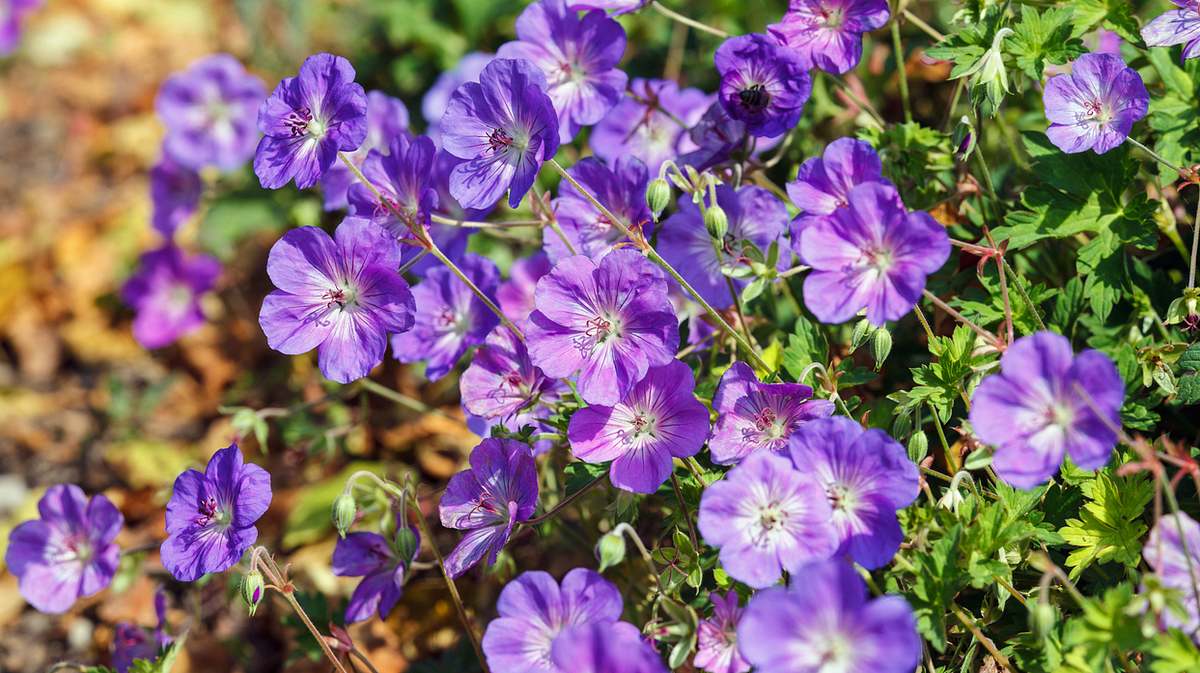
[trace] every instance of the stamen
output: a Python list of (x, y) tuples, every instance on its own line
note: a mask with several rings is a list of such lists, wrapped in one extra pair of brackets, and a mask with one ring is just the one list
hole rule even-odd
[(290, 131), (292, 137), (300, 137), (308, 134), (310, 124), (313, 120), (313, 115), (309, 107), (303, 107), (290, 112), (284, 119), (284, 124)]

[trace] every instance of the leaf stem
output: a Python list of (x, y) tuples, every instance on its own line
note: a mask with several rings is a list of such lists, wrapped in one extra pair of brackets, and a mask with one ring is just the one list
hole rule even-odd
[(937, 42), (943, 42), (947, 37), (935, 29), (929, 24), (909, 10), (906, 6), (899, 11), (904, 17), (904, 18), (924, 32)]
[(951, 610), (963, 625), (971, 632), (974, 637), (1003, 669), (1011, 673), (1016, 673), (1007, 657), (997, 649), (995, 645), (980, 629), (972, 617), (956, 604), (951, 604)]
[(899, 88), (905, 120), (910, 123), (913, 121), (906, 66), (898, 20), (892, 20), (890, 28), (898, 75)]
[(730, 33), (695, 20), (669, 9), (656, 0), (654, 0), (650, 3), (650, 7), (664, 16), (692, 28), (723, 38), (730, 38)]
[(1195, 218), (1193, 222), (1192, 243), (1191, 247), (1188, 282), (1187, 288), (1192, 290), (1195, 286), (1197, 273), (1197, 259), (1200, 252), (1200, 199), (1198, 199)]
[(991, 345), (999, 350), (1003, 350), (1003, 345), (997, 337), (968, 319), (928, 290), (927, 289), (922, 292), (934, 305), (953, 317), (961, 323), (969, 327)]
[(681, 509), (681, 512), (687, 524), (689, 536), (694, 550), (698, 553), (700, 549), (699, 540), (692, 518), (690, 511), (686, 504), (678, 478), (672, 470), (671, 478), (674, 491)]
[(607, 472), (601, 474), (571, 494), (567, 495), (549, 510), (541, 515), (520, 523), (523, 525), (530, 526), (536, 525), (548, 520), (556, 515), (562, 510), (580, 498), (599, 484), (608, 476)]

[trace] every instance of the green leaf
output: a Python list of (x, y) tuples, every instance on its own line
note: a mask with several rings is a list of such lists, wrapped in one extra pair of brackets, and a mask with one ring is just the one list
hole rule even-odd
[(916, 552), (913, 557), (914, 575), (909, 597), (918, 621), (918, 630), (938, 652), (944, 651), (947, 645), (945, 620), (948, 609), (956, 594), (967, 582), (967, 576), (957, 567), (958, 549), (962, 533), (961, 526), (955, 526), (926, 551)]
[(814, 362), (825, 364), (828, 357), (828, 345), (825, 338), (818, 325), (801, 316), (797, 318), (793, 333), (789, 335), (787, 347), (783, 350), (782, 363), (784, 368), (792, 378), (798, 380), (808, 366)]
[(1146, 506), (1153, 497), (1153, 485), (1143, 474), (1124, 477), (1111, 476), (1107, 470), (1096, 474), (1095, 478), (1084, 481), (1080, 486), (1086, 499), (1079, 518), (1070, 518), (1059, 532), (1069, 545), (1078, 548), (1066, 559), (1066, 565), (1071, 569), (1071, 576), (1076, 577), (1094, 562), (1116, 562), (1135, 569), (1141, 558), (1140, 538), (1148, 529), (1140, 519)]
[(380, 476), (385, 476), (385, 468), (377, 463), (355, 463), (348, 466), (334, 477), (306, 486), (301, 491), (284, 524), (283, 547), (290, 548), (314, 542), (334, 532), (330, 513), (335, 499), (343, 491), (346, 480), (357, 470), (367, 470)]
[(1064, 64), (1086, 51), (1081, 40), (1072, 36), (1071, 7), (1051, 8), (1041, 13), (1027, 5), (1021, 5), (1021, 20), (1013, 26), (1014, 34), (1010, 41), (1004, 42), (1006, 51), (1014, 56), (1016, 65), (1030, 77), (1041, 81), (1046, 63)]
[(1187, 405), (1194, 404), (1200, 401), (1200, 374), (1193, 373), (1182, 377), (1178, 380), (1178, 399), (1180, 403)]
[(1200, 342), (1190, 346), (1180, 357), (1178, 361), (1179, 367), (1185, 371), (1200, 371)]
[(1200, 651), (1190, 637), (1178, 629), (1173, 629), (1158, 635), (1152, 642), (1149, 649), (1154, 658), (1149, 667), (1151, 673), (1194, 673), (1200, 670)]
[(1098, 27), (1103, 27), (1118, 34), (1121, 38), (1139, 47), (1144, 47), (1137, 19), (1134, 17), (1130, 0), (1073, 0), (1074, 11), (1072, 21), (1074, 26), (1073, 34), (1080, 37)]
[(200, 247), (225, 260), (232, 258), (240, 243), (246, 238), (257, 233), (277, 230), (283, 220), (271, 202), (263, 199), (218, 200), (207, 212), (200, 226), (198, 236)]

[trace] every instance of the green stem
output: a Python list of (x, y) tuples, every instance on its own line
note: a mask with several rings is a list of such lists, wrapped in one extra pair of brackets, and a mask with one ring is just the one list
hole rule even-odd
[(359, 385), (365, 390), (417, 412), (432, 414), (461, 424), (463, 421), (437, 408), (431, 407), (420, 401), (386, 387), (368, 378), (360, 379)]
[(1200, 251), (1200, 199), (1198, 199), (1195, 218), (1193, 222), (1193, 230), (1189, 269), (1188, 285), (1188, 289), (1194, 288), (1197, 274), (1197, 258)]
[(1140, 149), (1152, 158), (1173, 171), (1181, 177), (1185, 176), (1186, 172), (1163, 157), (1142, 143), (1131, 137), (1127, 137), (1127, 141)]
[(942, 34), (926, 22), (905, 7), (900, 10), (900, 13), (910, 22), (928, 35), (937, 42), (941, 42), (945, 40), (946, 36)]
[(927, 289), (922, 292), (933, 304), (947, 313), (963, 324), (969, 327), (991, 345), (999, 350), (1003, 345), (995, 335), (990, 333), (968, 319), (956, 310), (951, 307)]
[(541, 515), (520, 523), (523, 525), (531, 526), (539, 524), (553, 517), (576, 500), (580, 498), (599, 484), (608, 476), (607, 473), (603, 473), (573, 493), (565, 497), (548, 511)]
[(975, 639), (992, 657), (1004, 670), (1010, 673), (1015, 673), (1008, 658), (996, 648), (995, 644), (982, 632), (972, 617), (956, 604), (952, 604), (951, 609), (954, 614), (965, 627), (971, 632)]
[(899, 78), (899, 88), (906, 122), (912, 122), (913, 120), (905, 61), (898, 21), (893, 20), (890, 29)]
[(689, 510), (684, 499), (680, 484), (677, 476), (672, 471), (671, 478), (675, 494), (681, 509), (681, 513), (686, 521), (690, 540), (694, 550), (699, 554), (700, 546), (699, 539)]
[(1040, 330), (1044, 331), (1047, 329), (1038, 309), (1023, 287), (1020, 277), (1007, 259), (1001, 258), (1004, 266), (1012, 276), (1014, 281), (1013, 285), (1029, 309), (1038, 325)]
[(664, 16), (692, 28), (723, 38), (729, 38), (730, 34), (722, 30), (695, 20), (675, 12), (666, 7), (656, 0), (650, 2), (650, 7)]

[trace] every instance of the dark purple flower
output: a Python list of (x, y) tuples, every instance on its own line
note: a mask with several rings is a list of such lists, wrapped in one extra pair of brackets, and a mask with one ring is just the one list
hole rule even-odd
[(844, 323), (865, 308), (867, 319), (877, 327), (908, 314), (920, 299), (928, 275), (938, 270), (950, 256), (949, 238), (944, 228), (925, 212), (907, 212), (894, 188), (885, 183), (866, 183), (852, 188), (848, 194), (849, 206), (804, 226), (799, 254), (813, 270), (804, 281), (804, 304), (824, 323)]
[(767, 190), (756, 186), (745, 186), (738, 190), (726, 185), (716, 187), (717, 203), (724, 211), (728, 220), (728, 232), (720, 242), (715, 243), (705, 227), (702, 212), (689, 195), (682, 195), (678, 201), (678, 210), (664, 221), (658, 239), (659, 252), (707, 302), (718, 308), (730, 307), (734, 301), (729, 286), (730, 279), (738, 292), (747, 284), (748, 280), (731, 278), (725, 273), (747, 264), (747, 259), (743, 254), (743, 243), (751, 243), (765, 255), (772, 243), (779, 241), (786, 232), (789, 219), (786, 206)]
[(739, 606), (737, 593), (731, 589), (723, 596), (715, 591), (708, 595), (713, 606), (713, 613), (711, 617), (700, 622), (697, 633), (697, 650), (692, 663), (698, 669), (712, 673), (747, 673), (751, 667), (738, 651), (736, 633), (743, 611)]
[(1148, 113), (1149, 95), (1138, 72), (1128, 67), (1118, 55), (1090, 53), (1081, 56), (1072, 63), (1072, 74), (1052, 77), (1046, 83), (1043, 95), (1046, 118), (1050, 123), (1046, 133), (1052, 143), (1065, 153), (1076, 153), (1092, 150), (1101, 155), (1124, 143), (1134, 124)]
[(145, 348), (159, 348), (167, 345), (205, 323), (200, 304), (200, 297), (214, 286), (221, 270), (219, 261), (206, 255), (185, 256), (184, 252), (171, 243), (144, 254), (139, 258), (138, 268), (122, 287), (121, 294), (123, 301), (137, 312), (132, 326), (134, 336)]
[(1200, 4), (1193, 0), (1172, 0), (1178, 8), (1163, 13), (1141, 28), (1141, 36), (1149, 47), (1171, 46), (1185, 43), (1182, 53), (1182, 59), (1186, 60), (1200, 56)]
[(575, 673), (576, 667), (560, 668), (551, 662), (551, 648), (558, 635), (566, 628), (593, 623), (612, 624), (620, 619), (623, 607), (622, 597), (616, 587), (592, 569), (575, 568), (565, 575), (560, 586), (549, 573), (538, 571), (526, 571), (504, 586), (497, 603), (498, 618), (489, 623), (482, 639), (482, 646), (489, 668), (495, 673)]
[(792, 0), (781, 22), (768, 27), (770, 34), (782, 44), (798, 53), (805, 68), (816, 67), (828, 72), (839, 74), (845, 73), (857, 66), (862, 54), (862, 34), (881, 28), (886, 24), (890, 16), (887, 0)]
[(338, 226), (333, 238), (317, 227), (302, 227), (289, 231), (273, 246), (268, 257), (267, 272), (277, 289), (265, 298), (258, 319), (271, 348), (291, 356), (317, 349), (320, 368), (325, 377), (344, 384), (366, 376), (384, 357), (388, 334), (404, 332), (413, 328), (415, 308), (413, 294), (397, 271), (401, 248), (393, 236), (366, 218), (348, 217)]
[(535, 403), (556, 400), (560, 394), (567, 391), (565, 385), (554, 379), (549, 379), (532, 363), (524, 342), (504, 326), (498, 325), (487, 337), (486, 343), (477, 350), (470, 365), (460, 378), (460, 393), (463, 405), (470, 414), (486, 418), (502, 418), (512, 416)]
[(918, 493), (919, 477), (917, 466), (908, 459), (906, 449), (881, 430), (864, 428), (853, 420), (843, 417), (833, 417), (804, 423), (789, 439), (790, 456), (797, 470), (816, 481), (828, 498), (839, 547), (838, 554), (847, 554), (856, 562), (869, 569), (881, 567), (891, 560), (904, 537), (895, 513), (913, 502)]
[(552, 101), (546, 93), (547, 85), (544, 75), (526, 60), (494, 59), (482, 72), (479, 83), (465, 82), (453, 94), (442, 121), (443, 147), (449, 153), (463, 160), (450, 173), (450, 192), (463, 208), (490, 209), (508, 190), (510, 206), (515, 208), (532, 186), (543, 161), (552, 159), (558, 148), (558, 122)]
[[(436, 380), (446, 375), (469, 348), (483, 342), (489, 333), (499, 322), (497, 317), (448, 267), (440, 266), (429, 270), (420, 284), (413, 288), (417, 311), (413, 330), (392, 336), (392, 351), (399, 361), (409, 363), (423, 360), (427, 362), (426, 375), (429, 380)], [(494, 263), (484, 257), (467, 253), (458, 266), (487, 296), (494, 296), (499, 280), (499, 273)]]
[(653, 646), (646, 641), (636, 627), (626, 622), (605, 623), (595, 622), (565, 629), (555, 641), (551, 650), (551, 660), (558, 670), (571, 673), (667, 673), (667, 669)]
[(439, 505), (440, 518), (443, 526), (468, 532), (445, 560), (447, 571), (454, 577), (460, 576), (486, 556), (488, 565), (494, 564), (497, 555), (506, 543), (515, 525), (532, 517), (537, 505), (538, 485), (536, 466), (529, 447), (519, 441), (488, 438), (473, 449), (469, 457), (470, 469), (456, 474), (450, 479)]
[(156, 616), (156, 626), (154, 632), (154, 637), (160, 648), (165, 648), (170, 646), (175, 640), (168, 629), (167, 614), (167, 596), (163, 586), (159, 585), (155, 590), (154, 599), (154, 605)]
[(194, 62), (187, 70), (170, 76), (160, 88), (155, 103), (157, 112), (167, 129), (163, 144), (164, 151), (181, 165), (196, 171), (208, 166), (231, 170), (239, 168), (253, 155), (258, 136), (256, 125), (257, 111), (266, 94), (263, 84), (258, 78), (246, 72), (239, 60), (227, 54), (215, 54)]
[(557, 113), (560, 143), (568, 143), (581, 128), (599, 122), (617, 103), (624, 93), (628, 79), (626, 74), (617, 68), (625, 49), (626, 37), (621, 25), (601, 11), (589, 11), (581, 17), (575, 9), (568, 8), (566, 0), (540, 0), (527, 6), (516, 21), (517, 41), (507, 43), (498, 48), (497, 57), (505, 59), (525, 59), (541, 70), (548, 85), (547, 91)]
[(308, 57), (302, 65), (297, 76), (283, 79), (258, 110), (258, 128), (264, 135), (256, 149), (254, 170), (264, 188), (277, 189), (294, 179), (297, 189), (305, 189), (316, 184), (338, 159), (338, 153), (356, 150), (365, 141), (367, 130), (367, 98), (362, 86), (354, 82), (355, 70), (345, 58), (321, 52)]
[(779, 580), (784, 570), (791, 572), (806, 562), (828, 558), (838, 547), (837, 533), (831, 521), (832, 511), (825, 493), (817, 482), (796, 470), (788, 459), (769, 452), (760, 452), (751, 455), (702, 492), (699, 519), (699, 531), (707, 543), (720, 549), (720, 562), (730, 576), (755, 588), (767, 587)]
[(510, 278), (499, 286), (497, 293), (498, 303), (505, 315), (516, 322), (524, 321), (535, 308), (535, 291), (537, 282), (551, 270), (551, 264), (546, 254), (541, 251), (530, 256), (516, 260), (510, 268)]
[(203, 192), (203, 181), (198, 173), (177, 163), (165, 152), (160, 159), (151, 169), (149, 174), (152, 209), (152, 225), (157, 232), (169, 240), (181, 225), (196, 212)]
[(761, 384), (750, 365), (735, 361), (723, 375), (712, 399), (712, 407), (718, 414), (716, 423), (709, 438), (709, 449), (714, 463), (724, 465), (736, 464), (747, 456), (760, 451), (769, 451), (782, 454), (786, 451), (789, 437), (806, 422), (816, 419), (829, 417), (835, 408), (829, 400), (812, 399), (813, 390), (805, 385), (793, 383)]
[(703, 171), (734, 158), (743, 158), (749, 154), (768, 150), (782, 142), (783, 136), (769, 139), (751, 137), (747, 124), (731, 117), (720, 102), (715, 102), (703, 114), (701, 118), (688, 132), (688, 137), (695, 149), (689, 150), (679, 158), (679, 162)]
[(483, 69), (495, 58), (495, 54), (479, 52), (472, 52), (464, 55), (452, 69), (444, 71), (440, 74), (422, 99), (422, 113), (428, 125), (428, 133), (435, 138), (439, 137), (441, 120), (447, 109), (451, 96), (458, 87), (467, 82), (478, 82)]
[(352, 184), (349, 189), (348, 198), (351, 214), (368, 218), (391, 233), (398, 239), (412, 239), (414, 231), (422, 231), (429, 225), (431, 213), (437, 208), (438, 198), (435, 182), (435, 158), (437, 150), (432, 140), (425, 136), (412, 136), (401, 130), (387, 141), (386, 151), (372, 150), (362, 164), (361, 171), (376, 191), (361, 183)]
[[(369, 91), (367, 95), (366, 137), (357, 149), (344, 153), (355, 166), (361, 167), (371, 150), (388, 151), (389, 141), (398, 134), (406, 132), (409, 126), (409, 114), (403, 102), (379, 91)], [(358, 179), (342, 161), (335, 161), (325, 172), (320, 181), (324, 200), (324, 206), (327, 211), (342, 209), (348, 206), (348, 190)]]
[(400, 528), (391, 542), (382, 535), (369, 532), (353, 532), (338, 540), (332, 556), (332, 571), (336, 576), (363, 577), (351, 596), (345, 612), (345, 620), (350, 623), (366, 621), (376, 614), (385, 620), (400, 598), (406, 577), (420, 547), (419, 532), (413, 527)]
[(1117, 430), (1121, 422), (1119, 412), (1124, 400), (1124, 384), (1112, 360), (1099, 351), (1087, 350), (1074, 356), (1068, 338), (1049, 332), (1040, 332), (1017, 340), (1002, 354), (1000, 373), (985, 378), (975, 390), (970, 411), (971, 424), (980, 440), (996, 447), (993, 465), (999, 476), (1008, 483), (1019, 488), (1030, 488), (1044, 482), (1057, 472), (1066, 453), (1082, 469), (1093, 470), (1105, 466), (1117, 441)]
[(190, 468), (178, 476), (166, 511), (166, 531), (169, 535), (160, 548), (162, 564), (178, 581), (191, 582), (208, 573), (222, 572), (239, 562), (243, 554), (257, 540), (258, 532), (254, 524), (267, 510), (272, 498), (270, 474), (255, 464), (245, 464), (237, 442), (214, 453), (203, 473)]
[(589, 404), (616, 405), (646, 375), (650, 367), (663, 365), (673, 361), (679, 342), (678, 324), (669, 298), (664, 274), (635, 250), (621, 249), (610, 253), (597, 263), (582, 254), (559, 261), (553, 270), (539, 281), (535, 294), (536, 309), (530, 314), (526, 331), (531, 359), (548, 377), (567, 378), (578, 372), (578, 393)]
[(781, 136), (797, 124), (811, 92), (811, 81), (805, 65), (795, 52), (779, 45), (766, 35), (748, 34), (727, 39), (716, 52), (714, 62), (721, 78), (718, 99), (731, 118), (744, 122), (748, 131), (753, 135), (765, 137)]
[(16, 49), (20, 38), (23, 20), (25, 16), (42, 5), (44, 0), (0, 0), (3, 7), (0, 11), (0, 56), (6, 56)]
[[(645, 198), (648, 177), (646, 167), (640, 160), (632, 157), (621, 157), (609, 168), (603, 161), (589, 156), (576, 164), (568, 171), (581, 185), (613, 214), (619, 217), (626, 227), (642, 229), (648, 237), (653, 220)], [(613, 249), (614, 245), (626, 239), (619, 229), (585, 197), (569, 183), (565, 181), (560, 186), (559, 197), (553, 201), (552, 207), (562, 230), (574, 251), (569, 250), (560, 235), (548, 227), (543, 228), (543, 244), (552, 261), (558, 261), (576, 253), (597, 259)]]
[(749, 601), (738, 627), (738, 649), (758, 673), (911, 673), (920, 661), (922, 645), (912, 609), (902, 597), (890, 595), (869, 600), (865, 584), (850, 564), (839, 559), (808, 564), (794, 573), (789, 588), (774, 587), (758, 593)]
[(614, 406), (593, 405), (577, 410), (570, 420), (568, 436), (574, 456), (590, 464), (612, 462), (609, 477), (614, 486), (635, 493), (654, 493), (671, 474), (673, 459), (694, 456), (702, 447), (708, 431), (708, 411), (694, 396), (695, 381), (690, 367), (677, 359), (665, 365), (650, 368), (645, 376)]
[(650, 0), (570, 0), (569, 5), (571, 10), (592, 10), (594, 9), (608, 11), (613, 16), (635, 12), (643, 8), (649, 4)]
[(804, 228), (813, 221), (832, 214), (839, 209), (848, 207), (850, 190), (860, 184), (875, 182), (891, 184), (882, 174), (882, 163), (874, 148), (866, 142), (851, 138), (840, 138), (827, 145), (822, 156), (809, 158), (800, 166), (796, 179), (786, 185), (791, 202), (803, 212), (791, 222), (790, 231), (793, 251), (800, 255), (800, 243)]
[(450, 192), (450, 186), (451, 176), (455, 168), (467, 162), (443, 150), (438, 150), (436, 165), (436, 175), (438, 195), (438, 213), (453, 220), (474, 221), (480, 221), (486, 218), (493, 208), (495, 204), (480, 208), (464, 208)]
[(146, 629), (131, 623), (121, 622), (115, 626), (112, 644), (111, 662), (114, 669), (120, 673), (126, 673), (132, 666), (135, 660), (154, 661), (160, 649)]
[(1200, 586), (1200, 524), (1185, 513), (1179, 512), (1162, 516), (1151, 531), (1142, 550), (1143, 557), (1165, 586), (1178, 592), (1187, 617), (1183, 617), (1170, 610), (1162, 610), (1160, 620), (1165, 628), (1179, 628), (1194, 638), (1200, 626), (1200, 598), (1197, 594)]
[(657, 174), (663, 163), (698, 148), (687, 133), (688, 129), (697, 124), (708, 107), (714, 103), (714, 97), (694, 88), (680, 89), (676, 82), (668, 80), (650, 80), (637, 78), (630, 83), (630, 91), (593, 129), (589, 137), (589, 143), (596, 155), (612, 165), (621, 157), (634, 157), (645, 163), (650, 173)]
[(111, 583), (119, 564), (120, 549), (114, 541), (124, 522), (122, 514), (105, 496), (97, 494), (88, 499), (78, 485), (60, 484), (49, 487), (38, 503), (39, 518), (21, 523), (10, 531), (5, 560), (8, 571), (18, 579), (18, 588), (23, 598), (41, 612), (56, 614), (65, 612), (79, 599), (96, 594)]

